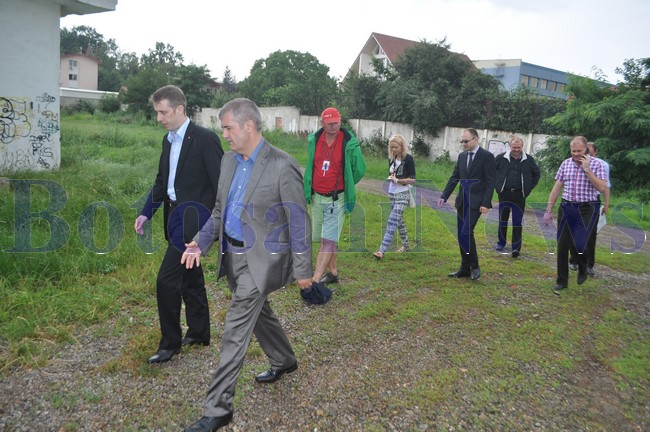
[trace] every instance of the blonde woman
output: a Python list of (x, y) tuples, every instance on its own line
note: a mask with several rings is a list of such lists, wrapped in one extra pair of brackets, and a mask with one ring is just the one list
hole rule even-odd
[(377, 258), (381, 260), (391, 243), (396, 229), (397, 229), (402, 241), (402, 245), (396, 252), (400, 253), (409, 251), (409, 245), (405, 221), (403, 215), (406, 208), (409, 204), (409, 186), (415, 183), (416, 172), (414, 160), (409, 152), (409, 148), (403, 136), (396, 134), (390, 138), (388, 146), (388, 160), (389, 178), (390, 182), (388, 192), (391, 206), (391, 210), (382, 242), (379, 250), (372, 254)]

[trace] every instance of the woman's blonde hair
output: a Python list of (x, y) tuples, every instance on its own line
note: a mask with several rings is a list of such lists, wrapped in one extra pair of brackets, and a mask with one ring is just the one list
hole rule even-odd
[(390, 150), (390, 143), (394, 142), (400, 145), (402, 150), (402, 157), (403, 157), (410, 153), (410, 149), (405, 139), (402, 135), (398, 134), (394, 134), (388, 141), (388, 147), (387, 151), (389, 160), (393, 160), (393, 156)]

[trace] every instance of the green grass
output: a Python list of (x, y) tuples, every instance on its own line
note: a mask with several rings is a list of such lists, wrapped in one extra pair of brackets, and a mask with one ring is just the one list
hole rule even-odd
[[(455, 216), (425, 207), (405, 211), (413, 252), (399, 255), (389, 252), (381, 262), (369, 254), (379, 246), (386, 221), (386, 197), (361, 191), (356, 211), (348, 220), (342, 238), (338, 263), (343, 280), (327, 313), (317, 313), (300, 324), (294, 348), (299, 356), (308, 355), (315, 345), (323, 359), (340, 352), (355, 360), (364, 346), (380, 346), (394, 334), (413, 334), (413, 340), (401, 341), (409, 347), (410, 356), (387, 348), (378, 357), (368, 356), (366, 380), (349, 386), (362, 385), (390, 410), (455, 403), (475, 407), (463, 420), (480, 429), (517, 429), (517, 414), (496, 421), (480, 413), (491, 412), (495, 404), (520, 402), (533, 407), (539, 392), (550, 392), (587, 361), (605, 364), (611, 379), (625, 398), (633, 394), (637, 404), (648, 405), (650, 382), (650, 319), (633, 308), (624, 308), (612, 294), (608, 279), (592, 279), (559, 299), (548, 292), (556, 273), (546, 239), (526, 234), (526, 257), (515, 260), (491, 251), (489, 239), (497, 227), (481, 221), (477, 229), (483, 275), (479, 281), (451, 280), (445, 274), (458, 268), (458, 255), (455, 237)], [(0, 347), (0, 375), (41, 365), (88, 327), (98, 336), (131, 335), (123, 352), (103, 367), (103, 373), (129, 370), (133, 375), (163, 380), (166, 371), (148, 366), (142, 360), (155, 349), (158, 337), (154, 282), (162, 254), (162, 217), (155, 217), (151, 237), (139, 243), (131, 227), (155, 174), (162, 132), (159, 127), (120, 125), (85, 116), (62, 118), (62, 169), (52, 172), (10, 174), (14, 186), (0, 190)], [(48, 248), (53, 236), (64, 240), (54, 252), (9, 252), (19, 247), (26, 228), (15, 224), (16, 189), (29, 184), (31, 249)], [(598, 252), (598, 263), (637, 276), (647, 271), (648, 256), (641, 254), (609, 254), (603, 246)], [(418, 177), (441, 189), (452, 169), (452, 164), (417, 162)], [(295, 291), (287, 290), (274, 294), (274, 312), (290, 319), (305, 307), (296, 300)], [(268, 140), (305, 161), (305, 143), (300, 139), (275, 132), (267, 135)], [(402, 388), (382, 374), (388, 364), (402, 365), (405, 373), (417, 374), (414, 387)], [(54, 185), (61, 186), (60, 209), (53, 213), (69, 230), (67, 235), (37, 214), (51, 209)], [(93, 401), (102, 395), (82, 393), (48, 395), (54, 406), (67, 407), (82, 399)], [(266, 361), (258, 345), (251, 344), (246, 371), (261, 367)], [(384, 179), (385, 160), (368, 157), (368, 178)], [(388, 426), (379, 419), (365, 421), (365, 430), (385, 430)], [(398, 388), (390, 398), (383, 389), (384, 381)], [(630, 409), (628, 416), (640, 423), (643, 412)], [(214, 279), (214, 261), (204, 263), (210, 278)], [(535, 193), (546, 198), (542, 188), (552, 183), (545, 180)], [(240, 403), (247, 386), (241, 386), (235, 403)], [(646, 227), (648, 221), (640, 217), (633, 223)], [(223, 320), (225, 311), (215, 311), (217, 319)], [(34, 184), (37, 179), (47, 186)]]

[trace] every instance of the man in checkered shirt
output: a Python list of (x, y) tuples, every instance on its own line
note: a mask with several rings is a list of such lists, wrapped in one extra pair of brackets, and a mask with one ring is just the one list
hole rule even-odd
[(582, 136), (575, 136), (570, 143), (571, 157), (563, 161), (555, 177), (556, 182), (549, 196), (547, 207), (544, 217), (545, 224), (550, 225), (553, 219), (552, 210), (562, 190), (562, 197), (558, 212), (557, 237), (557, 273), (556, 284), (552, 289), (555, 294), (559, 295), (560, 291), (568, 287), (569, 265), (568, 261), (570, 249), (577, 258), (578, 267), (577, 285), (585, 282), (588, 276), (587, 269), (587, 241), (592, 231), (597, 229), (597, 219), (600, 209), (598, 194), (604, 192), (607, 187), (607, 177), (604, 166), (601, 161), (590, 157), (588, 153), (587, 139)]

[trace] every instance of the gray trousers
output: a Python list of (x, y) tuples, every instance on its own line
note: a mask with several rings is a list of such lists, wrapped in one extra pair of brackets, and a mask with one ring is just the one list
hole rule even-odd
[(253, 333), (255, 335), (261, 347), (269, 359), (273, 369), (287, 368), (296, 362), (295, 354), (285, 333), (267, 301), (267, 294), (260, 292), (253, 282), (247, 260), (246, 254), (238, 254), (226, 251), (222, 264), (226, 266), (228, 283), (232, 294), (231, 304), (226, 315), (220, 350), (220, 360), (207, 394), (204, 404), (204, 415), (212, 417), (223, 416), (234, 411), (232, 406), (237, 378), (243, 365), (244, 358)]

